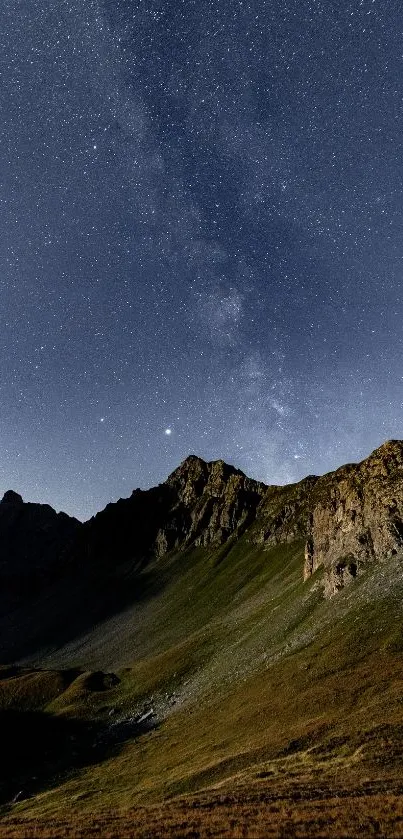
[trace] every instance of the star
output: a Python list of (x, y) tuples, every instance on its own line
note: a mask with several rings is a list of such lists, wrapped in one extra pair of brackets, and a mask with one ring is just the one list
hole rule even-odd
[[(389, 438), (401, 438), (403, 255), (400, 219), (403, 191), (399, 155), (401, 141), (399, 9), (393, 0), (352, 3), (294, 2), (138, 3), (120, 0), (115, 3), (62, 3), (61, 17), (45, 11), (56, 3), (3, 3), (6, 24), (0, 28), (2, 135), (8, 163), (0, 194), (0, 421), (3, 482), (13, 484), (16, 463), (21, 463), (21, 491), (25, 496), (31, 475), (43, 475), (41, 499), (82, 518), (91, 516), (133, 481), (146, 488), (168, 474), (177, 457), (193, 452), (208, 460), (221, 458), (269, 484), (301, 479), (307, 470), (319, 474), (360, 458)], [(91, 454), (85, 483), (76, 483), (85, 450)], [(72, 468), (62, 483), (67, 445)]]

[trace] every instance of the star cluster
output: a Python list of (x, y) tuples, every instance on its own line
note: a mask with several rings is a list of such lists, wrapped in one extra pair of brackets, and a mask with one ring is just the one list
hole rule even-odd
[(83, 519), (135, 486), (149, 486), (163, 479), (189, 453), (226, 460), (265, 482), (284, 483), (362, 457), (387, 438), (402, 436), (403, 155), (401, 13), (396, 0), (305, 0), (76, 0), (3, 2), (0, 12), (1, 141), (0, 204), (0, 482), (4, 490), (13, 487), (30, 500), (46, 501)]

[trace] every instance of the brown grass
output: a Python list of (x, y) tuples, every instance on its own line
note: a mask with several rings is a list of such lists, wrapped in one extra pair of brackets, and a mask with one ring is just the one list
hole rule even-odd
[(17, 815), (4, 820), (0, 827), (2, 839), (70, 839), (76, 837), (111, 839), (151, 839), (155, 837), (177, 837), (181, 839), (206, 839), (210, 837), (260, 839), (267, 837), (318, 839), (338, 839), (376, 837), (403, 837), (403, 791), (401, 783), (396, 780), (387, 783), (378, 781), (352, 784), (331, 782), (324, 777), (315, 782), (302, 779), (292, 784), (262, 782), (246, 789), (214, 791), (191, 797), (185, 797), (153, 806), (130, 808), (126, 810), (101, 808), (95, 813), (83, 815), (76, 811), (67, 819), (61, 816), (50, 821), (40, 819), (22, 818)]

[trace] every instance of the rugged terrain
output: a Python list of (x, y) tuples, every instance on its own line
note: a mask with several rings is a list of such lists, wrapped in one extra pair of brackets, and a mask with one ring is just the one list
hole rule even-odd
[(0, 785), (2, 836), (353, 836), (357, 835), (402, 836), (403, 634), (401, 606), (403, 589), (403, 442), (390, 440), (361, 463), (284, 487), (264, 486), (221, 461), (209, 463), (191, 455), (161, 486), (146, 491), (136, 490), (83, 525), (42, 505), (25, 504), (16, 492), (7, 492), (0, 504), (0, 627), (1, 634), (0, 727), (7, 748)]

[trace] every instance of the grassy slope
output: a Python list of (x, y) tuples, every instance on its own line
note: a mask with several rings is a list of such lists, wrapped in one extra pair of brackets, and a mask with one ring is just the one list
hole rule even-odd
[(302, 546), (281, 546), (266, 552), (248, 544), (245, 537), (233, 546), (212, 553), (199, 549), (180, 556), (167, 556), (150, 571), (163, 581), (158, 593), (98, 628), (92, 634), (47, 658), (47, 668), (115, 669), (121, 681), (116, 686), (92, 691), (87, 676), (29, 673), (4, 682), (0, 697), (3, 707), (45, 711), (66, 719), (95, 720), (105, 725), (110, 707), (114, 709), (114, 723), (152, 704), (160, 721), (156, 729), (137, 737), (127, 736), (97, 762), (87, 757), (84, 766), (61, 774), (57, 783), (47, 780), (37, 795), (12, 807), (18, 826), (34, 818), (40, 824), (51, 818), (84, 819), (107, 809), (125, 815), (133, 806), (206, 789), (238, 790), (243, 801), (247, 792), (292, 782), (330, 778), (333, 786), (341, 777), (356, 786), (366, 778), (380, 778), (391, 785), (398, 776), (403, 742), (402, 695), (401, 563), (398, 559), (374, 568), (330, 602), (322, 599), (319, 577), (302, 583)]

